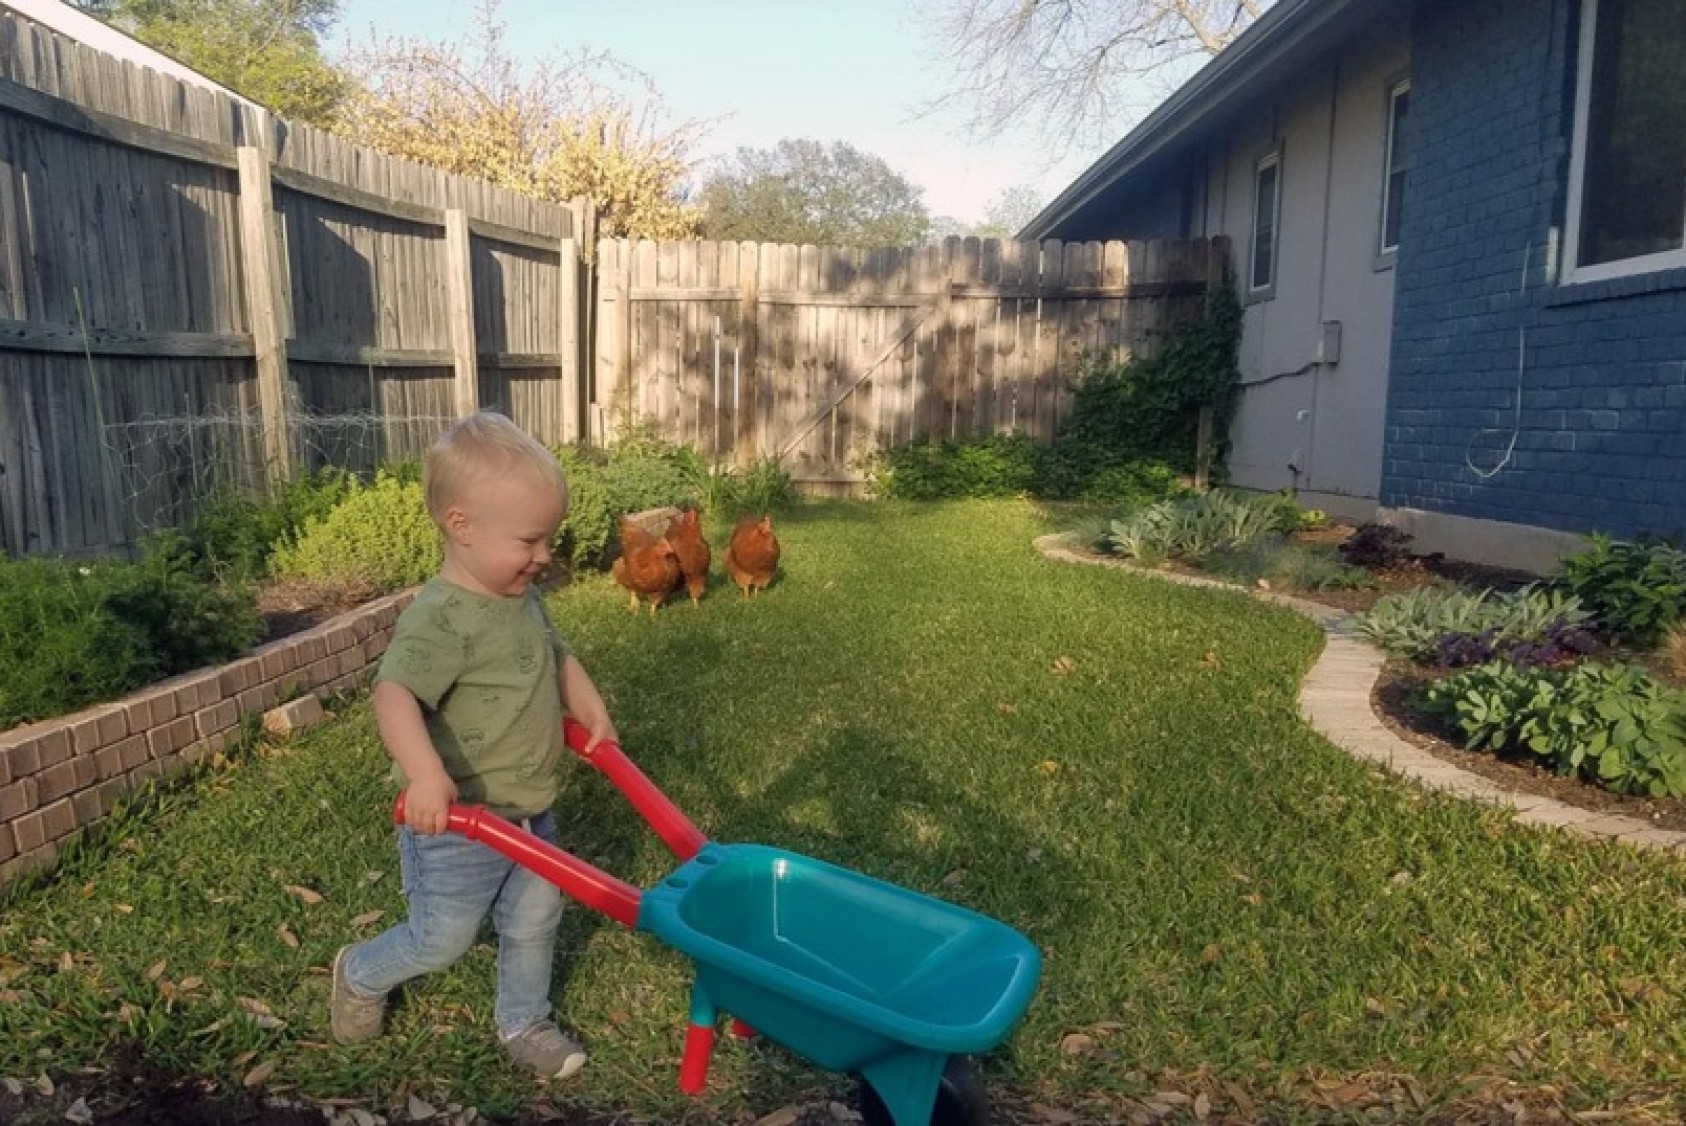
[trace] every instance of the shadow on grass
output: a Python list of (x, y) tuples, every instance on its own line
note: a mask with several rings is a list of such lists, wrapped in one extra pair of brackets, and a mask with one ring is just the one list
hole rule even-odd
[[(867, 723), (846, 721), (792, 757), (771, 764), (765, 776), (744, 778), (739, 770), (718, 767), (713, 757), (731, 751), (701, 723), (674, 725), (663, 718), (709, 715), (709, 691), (693, 677), (667, 677), (663, 670), (702, 668), (728, 657), (720, 640), (688, 633), (662, 635), (650, 632), (637, 663), (614, 666), (616, 695), (648, 704), (618, 717), (628, 753), (664, 793), (686, 796), (686, 811), (707, 835), (726, 842), (749, 842), (781, 847), (988, 913), (975, 893), (991, 881), (1029, 881), (1014, 894), (1035, 905), (1035, 917), (1002, 919), (1048, 944), (1076, 940), (1090, 916), (1083, 897), (1070, 892), (1074, 874), (1054, 843), (1021, 830), (1007, 814), (940, 783), (923, 762), (929, 754), (916, 741)], [(583, 775), (558, 804), (563, 845), (624, 879), (635, 869), (648, 874), (655, 836), (603, 778)], [(739, 1095), (759, 1114), (776, 1108), (794, 1096), (791, 1071), (757, 1055), (767, 1049), (757, 1040), (739, 1080)], [(571, 910), (565, 921), (564, 948), (582, 950), (608, 921), (586, 910)], [(564, 957), (553, 988), (559, 998), (565, 993), (576, 968)], [(687, 1019), (682, 1000), (671, 1012), (675, 1030)], [(812, 1078), (795, 1082), (812, 1090)], [(690, 614), (688, 606), (667, 612)]]

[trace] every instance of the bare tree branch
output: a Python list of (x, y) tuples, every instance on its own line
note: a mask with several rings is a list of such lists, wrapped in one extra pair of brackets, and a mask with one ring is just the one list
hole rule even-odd
[(1194, 57), (1212, 57), (1222, 50), (1254, 21), (1271, 0), (919, 0), (925, 17), (936, 31), (946, 57), (954, 60), (955, 81), (931, 109), (963, 107), (975, 134), (988, 137), (1010, 126), (1030, 125), (1039, 129), (1056, 151), (1115, 137), (1123, 127), (1121, 110), (1130, 101), (1132, 83)]

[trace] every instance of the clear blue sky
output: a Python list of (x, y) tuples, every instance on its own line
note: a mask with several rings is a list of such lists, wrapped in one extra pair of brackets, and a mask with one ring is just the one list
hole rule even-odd
[[(966, 139), (961, 116), (918, 117), (919, 109), (941, 92), (948, 78), (935, 43), (908, 0), (504, 0), (499, 16), (507, 28), (505, 41), (520, 57), (562, 56), (582, 48), (603, 50), (649, 75), (674, 117), (712, 120), (699, 156), (727, 155), (740, 146), (766, 148), (791, 136), (846, 141), (883, 159), (924, 191), (929, 211), (967, 221), (981, 220), (988, 202), (1008, 186), (1031, 184), (1049, 200), (1088, 163), (1080, 157), (1054, 164), (1034, 136), (1008, 135), (983, 145)], [(334, 43), (396, 35), (440, 42), (469, 36), (475, 0), (345, 0)]]

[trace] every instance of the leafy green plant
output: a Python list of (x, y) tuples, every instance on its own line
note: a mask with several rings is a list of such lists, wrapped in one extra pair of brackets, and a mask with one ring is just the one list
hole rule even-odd
[(1327, 515), (1320, 510), (1304, 508), (1299, 504), (1293, 489), (1283, 489), (1275, 492), (1258, 494), (1257, 501), (1269, 507), (1274, 516), (1276, 530), (1286, 534), (1292, 534), (1298, 531), (1316, 529), (1327, 524)]
[(1686, 694), (1662, 685), (1638, 668), (1587, 664), (1570, 670), (1520, 669), (1506, 661), (1492, 661), (1434, 683), (1427, 695), (1428, 706), (1462, 733), (1471, 749), (1494, 751), (1526, 751), (1545, 758), (1558, 773), (1585, 777), (1618, 792), (1663, 797), (1686, 797)]
[(695, 482), (704, 510), (729, 517), (745, 513), (770, 513), (788, 508), (798, 500), (793, 480), (778, 457), (763, 457), (745, 468), (726, 467), (703, 472)]
[(155, 671), (151, 676), (166, 676), (225, 661), (245, 652), (261, 633), (261, 624), (250, 589), (243, 583), (220, 581), (207, 571), (186, 539), (171, 533), (160, 533), (146, 542), (139, 562), (115, 569), (107, 602), (116, 617), (144, 632)]
[(139, 562), (0, 559), (0, 699), (0, 728), (59, 715), (117, 696), (160, 678), (234, 657), (246, 651), (259, 634), (260, 624), (248, 588), (219, 582), (203, 570), (179, 537), (167, 535), (149, 540)]
[(1366, 571), (1345, 564), (1330, 550), (1303, 546), (1288, 542), (1280, 534), (1273, 534), (1236, 549), (1214, 551), (1202, 561), (1203, 570), (1251, 587), (1263, 579), (1274, 587), (1300, 591), (1355, 590), (1374, 585), (1374, 581)]
[(1421, 662), (1431, 660), (1441, 651), (1442, 639), (1450, 635), (1488, 636), (1490, 643), (1540, 644), (1559, 631), (1584, 625), (1591, 617), (1574, 596), (1532, 585), (1508, 593), (1474, 592), (1453, 586), (1421, 587), (1379, 599), (1374, 607), (1359, 619), (1360, 631), (1387, 652)]
[(326, 582), (361, 582), (384, 592), (423, 582), (438, 570), (444, 556), (439, 531), (427, 512), (421, 482), (405, 480), (381, 470), (372, 484), (353, 486), (344, 499), (324, 516), (312, 518), (297, 532), (284, 538), (272, 554), (272, 570), (277, 577)]
[(1007, 497), (1031, 491), (1036, 477), (1034, 442), (1022, 433), (965, 441), (932, 442), (922, 439), (905, 448), (882, 451), (873, 458), (870, 471), (871, 487), (875, 496), (911, 500)]
[(1650, 538), (1626, 542), (1594, 534), (1589, 548), (1562, 561), (1557, 581), (1561, 587), (1582, 600), (1600, 626), (1611, 635), (1643, 645), (1653, 645), (1670, 625), (1686, 615), (1686, 553), (1665, 541)]
[(313, 518), (323, 517), (351, 491), (356, 479), (349, 471), (327, 466), (276, 485), (268, 497), (256, 497), (229, 491), (218, 493), (204, 502), (195, 516), (178, 532), (179, 550), (185, 552), (193, 565), (233, 579), (250, 580), (264, 576), (274, 546)]
[(1172, 558), (1197, 563), (1218, 551), (1232, 552), (1279, 532), (1280, 514), (1272, 501), (1216, 490), (1202, 494), (1191, 494), (1164, 501), (1114, 522), (1111, 543), (1113, 552), (1150, 565), (1157, 560)]
[(1061, 439), (1107, 452), (1119, 461), (1165, 460), (1186, 471), (1194, 469), (1198, 412), (1202, 406), (1214, 409), (1214, 435), (1226, 435), (1237, 392), (1242, 307), (1229, 278), (1209, 289), (1202, 317), (1178, 327), (1157, 353), (1121, 364), (1093, 363), (1074, 380), (1072, 414), (1062, 429)]
[(699, 505), (705, 495), (708, 471), (700, 456), (688, 448), (673, 446), (641, 432), (636, 432), (608, 449), (564, 447), (556, 452), (569, 485), (569, 509), (558, 532), (556, 552), (576, 568), (598, 564), (605, 558), (618, 518), (627, 513), (654, 507)]

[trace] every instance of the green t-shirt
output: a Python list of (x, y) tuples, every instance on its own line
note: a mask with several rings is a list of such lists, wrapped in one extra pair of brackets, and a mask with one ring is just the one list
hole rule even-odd
[(549, 809), (556, 799), (565, 747), (562, 732), (563, 706), (557, 673), (569, 650), (548, 617), (535, 587), (518, 597), (482, 596), (437, 576), (425, 584), (399, 619), (374, 681), (400, 684), (419, 701), (433, 745), (458, 789), (460, 802), (483, 804), (504, 817), (528, 817)]

